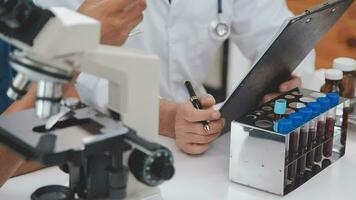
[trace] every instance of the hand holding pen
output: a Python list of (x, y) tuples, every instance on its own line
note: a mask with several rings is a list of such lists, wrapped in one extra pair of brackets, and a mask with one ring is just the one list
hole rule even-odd
[[(186, 153), (191, 154), (200, 154), (206, 151), (214, 140), (218, 138), (224, 125), (224, 121), (221, 117), (221, 113), (213, 109), (213, 107), (215, 104), (215, 99), (210, 95), (206, 94), (199, 97), (199, 101), (201, 108), (199, 110), (195, 108), (190, 100), (188, 100), (184, 103), (178, 104), (176, 111), (175, 120), (175, 133), (176, 143), (179, 148)], [(203, 124), (204, 120), (209, 127), (209, 131), (207, 131)]]
[[(191, 81), (185, 81), (185, 85), (187, 89), (190, 96), (190, 100), (194, 107), (195, 108), (198, 110), (204, 109), (203, 108), (190, 82)], [(210, 132), (209, 121), (202, 121), (202, 123), (204, 127), (204, 129), (208, 132)]]

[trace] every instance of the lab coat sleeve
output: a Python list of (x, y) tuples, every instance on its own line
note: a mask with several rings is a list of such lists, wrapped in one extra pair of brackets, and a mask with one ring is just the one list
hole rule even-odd
[(232, 30), (231, 39), (240, 49), (244, 55), (252, 61), (254, 61), (263, 53), (265, 49), (286, 19), (293, 16), (292, 12), (287, 7), (285, 0), (253, 0), (255, 1), (247, 0), (235, 0), (233, 7)]

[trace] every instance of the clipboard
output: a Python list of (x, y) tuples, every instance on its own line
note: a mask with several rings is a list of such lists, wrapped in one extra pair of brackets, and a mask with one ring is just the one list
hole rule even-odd
[(290, 79), (291, 74), (294, 70), (312, 50), (320, 40), (332, 27), (343, 14), (351, 5), (356, 0), (337, 0), (335, 1), (330, 1), (306, 11), (301, 15), (288, 19), (280, 29), (265, 52), (258, 60), (253, 67), (222, 106), (220, 110), (226, 122), (223, 131), (224, 134), (230, 130), (231, 122), (241, 117), (255, 108), (264, 95), (270, 92), (277, 91), (280, 84)]

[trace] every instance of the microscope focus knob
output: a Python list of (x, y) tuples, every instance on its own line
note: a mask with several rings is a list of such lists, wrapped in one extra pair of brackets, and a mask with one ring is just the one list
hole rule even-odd
[(151, 169), (151, 173), (154, 178), (159, 179), (166, 181), (170, 179), (171, 179), (174, 174), (174, 168), (171, 162), (167, 162), (167, 159), (165, 158), (159, 158), (152, 164)]
[(149, 155), (139, 150), (135, 149), (132, 153), (129, 159), (129, 167), (134, 176), (140, 181), (145, 184), (151, 186), (156, 186), (172, 178), (174, 174), (175, 170), (173, 164), (173, 157), (171, 153), (168, 149), (163, 147), (153, 152)]

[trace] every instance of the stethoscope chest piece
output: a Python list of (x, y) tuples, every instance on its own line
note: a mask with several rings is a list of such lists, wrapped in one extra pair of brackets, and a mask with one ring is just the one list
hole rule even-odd
[(231, 33), (231, 28), (228, 23), (219, 17), (218, 18), (218, 19), (213, 21), (210, 26), (210, 30), (209, 31), (213, 39), (215, 39), (221, 41), (228, 39)]
[(218, 0), (218, 6), (217, 19), (211, 22), (211, 24), (209, 28), (210, 29), (209, 31), (212, 38), (221, 41), (225, 40), (230, 36), (231, 32), (231, 28), (230, 26), (224, 18), (223, 13), (223, 11), (222, 0)]

